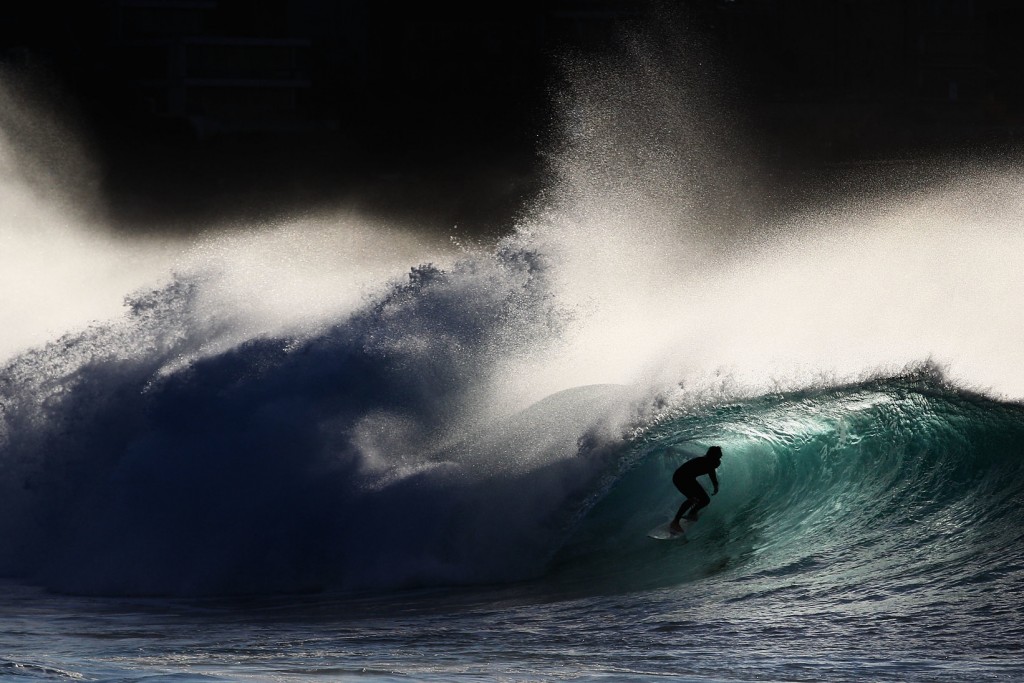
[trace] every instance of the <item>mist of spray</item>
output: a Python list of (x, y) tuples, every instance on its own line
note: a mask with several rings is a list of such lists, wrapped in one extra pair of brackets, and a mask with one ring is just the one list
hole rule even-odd
[[(544, 255), (552, 267), (552, 293), (575, 318), (558, 347), (548, 345), (523, 368), (508, 368), (506, 385), (518, 405), (570, 386), (597, 382), (670, 381), (727, 374), (756, 387), (797, 384), (822, 376), (849, 377), (932, 358), (963, 382), (1010, 396), (1024, 395), (1024, 373), (1017, 349), (1024, 323), (1016, 301), (1022, 290), (1021, 174), (1011, 167), (964, 166), (960, 176), (908, 196), (883, 196), (868, 205), (842, 202), (770, 222), (759, 211), (767, 192), (747, 151), (749, 145), (719, 93), (723, 73), (706, 46), (673, 27), (625, 39), (614, 57), (566, 58), (552, 90), (560, 112), (550, 163), (554, 181), (507, 240)], [(7, 115), (0, 145), (3, 248), (0, 252), (0, 284), (6, 294), (0, 316), (5, 332), (0, 351), (2, 357), (121, 311), (125, 294), (167, 282), (172, 273), (202, 273), (205, 315), (233, 320), (222, 348), (254, 335), (293, 332), (352, 312), (396, 275), (420, 263), (452, 264), (457, 254), (424, 233), (354, 214), (314, 216), (227, 230), (212, 225), (189, 240), (115, 235), (103, 227), (102, 212), (70, 203), (96, 186), (87, 150), (14, 87), (2, 90)], [(46, 174), (47, 162), (78, 171)]]
[(199, 310), (205, 315), (224, 319), (218, 328), (225, 338), (211, 341), (210, 348), (224, 348), (257, 335), (297, 332), (354, 310), (411, 266), (427, 262), (448, 263), (453, 247), (408, 226), (385, 223), (344, 209), (303, 215), (258, 225), (199, 225), (187, 236), (162, 234), (146, 225), (114, 232), (106, 223), (99, 167), (71, 123), (54, 115), (36, 95), (28, 78), (0, 72), (0, 289), (5, 293), (0, 304), (0, 360), (91, 324), (118, 318), (126, 311), (125, 299), (137, 291), (163, 287), (177, 275), (202, 281)]
[(581, 314), (554, 373), (544, 373), (553, 386), (603, 381), (715, 383), (724, 377), (755, 392), (822, 381), (841, 381), (931, 360), (959, 382), (1003, 396), (1024, 397), (1021, 340), (1024, 331), (1024, 310), (1017, 304), (1024, 292), (1024, 173), (1012, 165), (954, 162), (944, 181), (907, 193), (875, 194), (871, 200), (851, 200), (838, 186), (833, 204), (786, 215), (770, 205), (769, 188), (757, 178), (759, 164), (748, 154), (749, 143), (716, 93), (721, 74), (703, 47), (654, 33), (645, 38), (630, 38), (616, 58), (569, 60), (568, 81), (560, 92), (562, 143), (551, 156), (556, 183), (546, 194), (544, 206), (522, 228), (557, 265), (558, 294)]

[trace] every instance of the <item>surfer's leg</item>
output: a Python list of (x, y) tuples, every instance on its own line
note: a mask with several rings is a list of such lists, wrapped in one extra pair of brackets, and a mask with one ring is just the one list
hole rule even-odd
[(678, 525), (679, 521), (690, 507), (696, 502), (688, 497), (682, 504), (679, 509), (672, 522), (673, 525)]
[[(674, 483), (679, 490), (687, 497), (681, 506), (672, 524), (678, 524), (679, 520), (686, 514), (689, 509), (699, 503), (701, 495), (707, 500), (707, 495), (696, 479), (673, 478)], [(700, 508), (694, 507), (688, 518), (695, 518), (695, 511)]]
[(694, 497), (693, 502), (693, 507), (689, 516), (691, 518), (696, 519), (698, 511), (707, 506), (710, 502), (710, 498), (707, 493), (699, 483), (696, 483), (696, 488), (693, 492)]

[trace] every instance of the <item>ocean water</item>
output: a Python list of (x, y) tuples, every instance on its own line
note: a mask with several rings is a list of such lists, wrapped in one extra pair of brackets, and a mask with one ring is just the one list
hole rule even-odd
[[(613, 60), (566, 64), (559, 97), (561, 141), (551, 153), (551, 184), (501, 239), (479, 244), (436, 243), (412, 226), (383, 226), (353, 210), (240, 229), (211, 226), (192, 241), (118, 236), (53, 197), (23, 170), (13, 137), (1, 139), (5, 340), (0, 389), (0, 678), (12, 680), (159, 681), (461, 680), (936, 681), (1024, 680), (1024, 541), (1023, 176), (1008, 163), (952, 166), (944, 181), (785, 214), (755, 213), (756, 175), (741, 163), (744, 141), (690, 97), (708, 75), (666, 71), (678, 55), (638, 43)], [(682, 543), (645, 538), (680, 505), (669, 478), (676, 465), (715, 444), (724, 448), (720, 491)]]
[[(439, 498), (470, 495), (450, 483), (430, 501), (427, 478), (411, 503), (396, 503), (385, 489), (377, 491), (409, 518), (390, 532), (350, 539), (385, 513), (368, 500), (318, 540), (333, 539), (347, 551), (318, 578), (362, 585), (364, 590), (288, 595), (271, 590), (311, 586), (283, 583), (313, 573), (308, 566), (284, 572), (280, 566), (315, 554), (300, 547), (286, 558), (269, 530), (248, 530), (244, 542), (222, 540), (200, 552), (182, 540), (159, 535), (143, 548), (119, 548), (107, 572), (85, 573), (86, 556), (63, 558), (55, 587), (104, 592), (104, 597), (73, 597), (14, 582), (5, 583), (0, 628), (1, 675), (17, 680), (565, 680), (672, 679), (700, 681), (789, 680), (1018, 680), (1023, 676), (1024, 472), (1018, 449), (1024, 430), (1024, 408), (962, 392), (924, 368), (917, 374), (674, 411), (600, 458), (584, 447), (569, 460), (601, 461), (604, 475), (560, 503), (573, 521), (553, 526), (551, 509), (530, 518), (529, 531), (549, 542), (522, 541), (524, 514), (501, 496), (507, 486), (525, 497), (549, 500), (536, 489), (579, 472), (568, 464), (551, 466), (533, 482), (490, 484), (496, 495), (453, 518), (425, 540), (424, 524), (452, 504)], [(670, 514), (677, 501), (668, 481), (675, 462), (710, 442), (723, 444), (722, 489), (684, 542), (647, 540), (643, 532)], [(260, 595), (197, 597), (113, 596), (118, 591), (181, 589), (185, 565), (147, 564), (160, 542), (186, 553), (213, 587), (239, 586), (258, 571), (278, 582)], [(308, 516), (295, 512), (293, 523), (292, 535), (310, 534)], [(261, 545), (267, 554), (243, 557), (238, 545)], [(481, 527), (469, 514), (508, 517)], [(207, 525), (242, 525), (220, 514)], [(195, 491), (180, 500), (207, 507)], [(381, 556), (387, 556), (391, 571), (378, 568)]]

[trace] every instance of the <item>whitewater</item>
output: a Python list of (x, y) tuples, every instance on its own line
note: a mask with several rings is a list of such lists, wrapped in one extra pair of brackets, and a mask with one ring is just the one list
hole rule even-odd
[[(1024, 176), (1012, 163), (950, 162), (939, 179), (770, 213), (749, 144), (706, 91), (712, 74), (661, 45), (634, 40), (615, 58), (566, 60), (553, 92), (559, 119), (548, 157), (550, 181), (503, 236), (492, 240), (441, 239), (415, 225), (386, 224), (355, 211), (316, 213), (253, 226), (213, 226), (191, 238), (119, 235), (25, 150), (23, 131), (65, 139), (69, 134), (6, 87), (0, 165), (3, 358), (0, 381), (0, 677), (12, 680), (167, 681), (450, 680), (1017, 680), (1023, 678), (1024, 599), (1024, 312)], [(722, 446), (721, 489), (683, 544), (651, 541), (644, 532), (670, 516), (680, 502), (670, 473), (712, 444)], [(88, 152), (81, 150), (75, 182), (88, 184)]]

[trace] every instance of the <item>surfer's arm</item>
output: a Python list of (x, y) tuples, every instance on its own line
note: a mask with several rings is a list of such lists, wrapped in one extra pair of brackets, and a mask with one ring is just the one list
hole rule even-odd
[(711, 470), (708, 475), (713, 485), (713, 495), (718, 493), (719, 489), (719, 485), (715, 471)]

